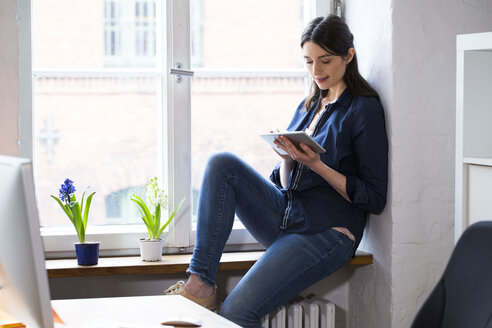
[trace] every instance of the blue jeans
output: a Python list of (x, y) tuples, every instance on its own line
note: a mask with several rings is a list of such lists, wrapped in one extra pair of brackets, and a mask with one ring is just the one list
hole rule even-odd
[(196, 244), (188, 272), (199, 276), (201, 280), (211, 286), (215, 286), (217, 272), (223, 250), (232, 228), (235, 212), (247, 229), (261, 244), (267, 248), (264, 254), (244, 276), (225, 300), (221, 308), (221, 315), (243, 327), (259, 327), (261, 318), (311, 285), (341, 268), (353, 256), (355, 244), (349, 237), (333, 229), (311, 234), (290, 233), (280, 229), (287, 202), (282, 192), (268, 180), (236, 156), (228, 153), (219, 153), (210, 158), (205, 173), (199, 198)]

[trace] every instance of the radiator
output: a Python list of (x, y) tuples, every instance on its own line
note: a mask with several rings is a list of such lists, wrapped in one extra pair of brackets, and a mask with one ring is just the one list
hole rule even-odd
[(262, 318), (262, 328), (335, 328), (335, 305), (326, 299), (311, 294), (305, 298), (297, 297), (293, 300), (283, 305)]

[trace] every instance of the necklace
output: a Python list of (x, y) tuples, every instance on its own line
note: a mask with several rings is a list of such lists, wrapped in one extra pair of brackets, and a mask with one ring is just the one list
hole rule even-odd
[[(332, 90), (328, 90), (326, 94), (321, 100), (321, 104), (324, 108), (325, 106), (331, 103), (337, 102), (336, 101), (339, 97), (341, 93), (340, 90), (338, 95), (335, 94), (336, 91), (333, 92), (333, 94), (332, 94)], [(344, 90), (343, 88), (342, 91)]]
[(323, 98), (322, 99), (321, 103), (322, 107), (326, 107), (327, 105), (336, 101), (337, 99), (337, 97), (335, 97), (332, 99), (331, 99), (327, 96)]

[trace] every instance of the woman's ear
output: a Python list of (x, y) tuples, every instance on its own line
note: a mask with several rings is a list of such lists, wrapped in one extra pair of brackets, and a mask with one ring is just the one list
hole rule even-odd
[(350, 63), (352, 60), (355, 54), (355, 49), (353, 48), (349, 48), (347, 54), (345, 58), (346, 62), (346, 64)]

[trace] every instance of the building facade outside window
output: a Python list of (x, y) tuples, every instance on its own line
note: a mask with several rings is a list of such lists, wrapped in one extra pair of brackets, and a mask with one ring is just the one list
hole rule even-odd
[(104, 67), (151, 67), (155, 66), (156, 60), (156, 6), (155, 0), (104, 0), (104, 19)]
[[(72, 250), (73, 229), (62, 211), (49, 195), (57, 195), (59, 186), (65, 178), (73, 179), (80, 195), (87, 187), (96, 192), (91, 207), (88, 232), (109, 240), (100, 246), (108, 249), (137, 248), (137, 239), (133, 235), (145, 233), (137, 208), (128, 199), (133, 192), (144, 197), (144, 186), (154, 175), (159, 177), (170, 197), (184, 184), (189, 185), (185, 206), (175, 225), (166, 234), (166, 246), (192, 247), (193, 241), (193, 224), (204, 166), (209, 156), (218, 150), (235, 152), (267, 176), (279, 158), (257, 135), (273, 128), (284, 128), (303, 96), (306, 83), (299, 40), (306, 18), (306, 0), (239, 1), (221, 0), (182, 0), (174, 6), (189, 4), (171, 15), (165, 11), (173, 6), (158, 0), (97, 0), (81, 1), (32, 0), (33, 88), (33, 144), (36, 190), (41, 224), (48, 251), (59, 252)], [(173, 48), (188, 48), (188, 68), (195, 71), (194, 79), (180, 82), (169, 76), (169, 68), (175, 65)], [(189, 41), (169, 37), (172, 31), (165, 17), (178, 21), (183, 16), (187, 26), (180, 25), (179, 33), (189, 32)], [(183, 124), (180, 112), (169, 103), (171, 98), (179, 104), (181, 97), (189, 97), (190, 105)], [(169, 167), (170, 158), (177, 162), (185, 154), (184, 160), (174, 166), (184, 166), (185, 178), (173, 174)], [(188, 95), (174, 92), (186, 83), (190, 84)], [(241, 237), (231, 243), (251, 243), (253, 239)], [(189, 235), (190, 239), (179, 243), (177, 235)], [(270, 15), (282, 7), (281, 18)], [(134, 245), (124, 245), (130, 239)]]

